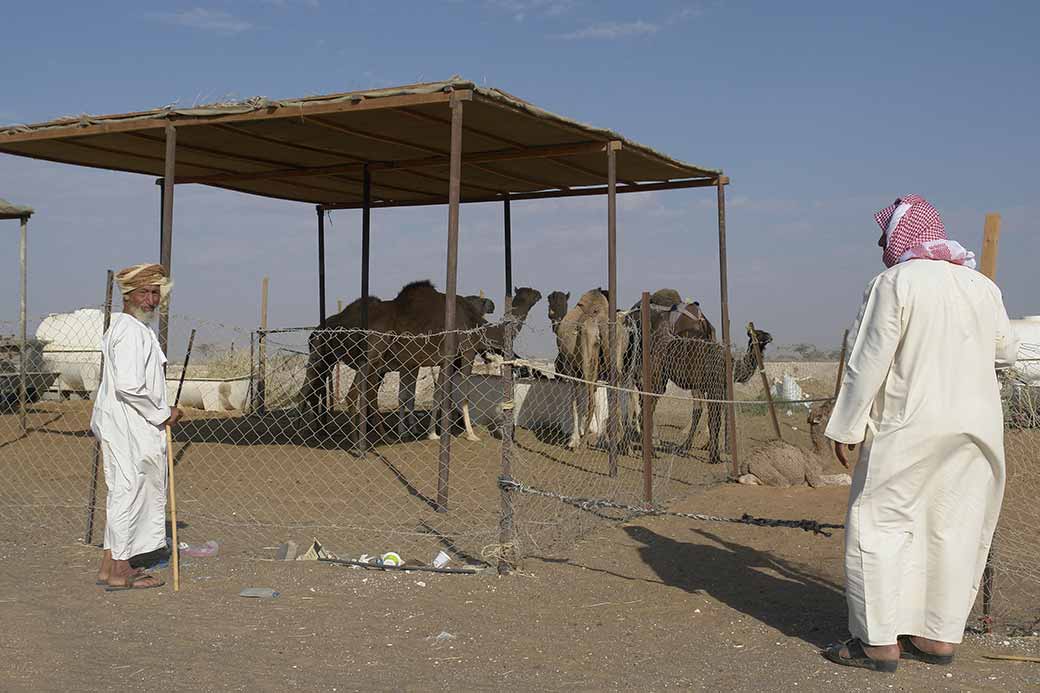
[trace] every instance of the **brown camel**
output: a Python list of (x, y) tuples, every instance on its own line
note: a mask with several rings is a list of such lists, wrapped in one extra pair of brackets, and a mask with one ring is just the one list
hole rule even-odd
[[(382, 301), (374, 297), (369, 298), (368, 332), (361, 331), (361, 299), (356, 300), (339, 313), (326, 320), (326, 330), (314, 330), (309, 339), (309, 355), (307, 372), (301, 396), (305, 407), (312, 413), (317, 410), (326, 380), (334, 364), (338, 361), (357, 371), (367, 363), (368, 374), (364, 395), (369, 414), (375, 413), (378, 387), (386, 373), (441, 364), (445, 336), (444, 310), (446, 296), (435, 290), (430, 281), (418, 281), (405, 286), (393, 301)], [(456, 329), (462, 332), (483, 326), (482, 307), (468, 297), (456, 297)], [(360, 384), (356, 376), (347, 399), (353, 403)], [(369, 333), (395, 334), (403, 336), (388, 345), (387, 338)], [(459, 348), (467, 341), (465, 334), (460, 334)]]
[[(444, 342), (444, 294), (437, 292), (428, 280), (406, 285), (393, 301), (369, 298), (369, 329), (370, 335), (360, 331), (360, 299), (326, 321), (327, 331), (316, 330), (311, 336), (309, 364), (302, 395), (305, 405), (313, 411), (319, 402), (323, 384), (334, 364), (339, 361), (358, 371), (367, 363), (368, 375), (364, 394), (360, 393), (361, 379), (356, 376), (346, 398), (353, 405), (364, 395), (368, 413), (374, 413), (379, 385), (387, 373), (400, 372), (399, 391), (398, 430), (408, 428), (405, 417), (414, 416), (415, 385), (420, 367), (441, 365)], [(504, 326), (487, 324), (482, 315), (494, 310), (493, 302), (481, 296), (457, 297), (456, 311), (457, 342), (455, 368), (465, 375), (471, 373), (474, 354), (501, 350)], [(536, 290), (524, 287), (517, 290), (511, 319), (521, 321), (541, 296)], [(469, 417), (468, 400), (461, 404), (467, 439), (477, 440)], [(389, 341), (385, 334), (402, 335)], [(401, 389), (407, 396), (400, 398)]]
[[(479, 354), (488, 362), (491, 354), (503, 355), (506, 322), (514, 324), (514, 337), (520, 333), (531, 309), (542, 297), (538, 290), (528, 287), (518, 287), (515, 292), (509, 314), (498, 323), (490, 324), (481, 318), (482, 331), (460, 335), (459, 351), (463, 355), (457, 369), (464, 380), (472, 374), (475, 354)], [(403, 437), (412, 430), (414, 422), (415, 387), (419, 376), (419, 368), (414, 368), (400, 372), (399, 391), (400, 412), (404, 411), (405, 421), (399, 418), (399, 431)], [(467, 439), (475, 442), (480, 440), (473, 432), (470, 416), (468, 399), (464, 397), (462, 404), (463, 420)], [(435, 426), (436, 417), (431, 417), (426, 438), (433, 440), (439, 438)], [(494, 312), (493, 302), (485, 313)]]
[[(681, 388), (690, 391), (692, 396), (712, 400), (725, 400), (726, 393), (725, 347), (717, 342), (700, 339), (694, 339), (665, 335), (653, 347), (651, 367), (652, 373), (652, 392), (663, 394), (669, 381)], [(708, 401), (709, 437), (707, 448), (709, 452), (709, 463), (721, 463), (719, 452), (719, 434), (722, 416), (722, 403)], [(754, 352), (752, 345), (752, 332), (748, 330), (748, 346), (744, 356), (734, 363), (734, 381), (740, 383), (747, 382), (761, 365)], [(679, 447), (680, 451), (689, 451), (702, 413), (701, 403), (695, 401), (691, 419), (690, 429), (685, 442)], [(754, 334), (762, 353), (773, 337), (767, 332), (756, 330)]]

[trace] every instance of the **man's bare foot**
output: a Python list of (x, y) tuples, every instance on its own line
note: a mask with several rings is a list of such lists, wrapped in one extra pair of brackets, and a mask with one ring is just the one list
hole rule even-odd
[(930, 639), (918, 636), (910, 636), (910, 640), (918, 649), (929, 654), (943, 656), (953, 655), (956, 649), (956, 645), (942, 641)]
[[(875, 646), (868, 645), (864, 643), (862, 646), (864, 652), (869, 658), (880, 661), (885, 661), (898, 660), (900, 656), (900, 652), (898, 644)], [(849, 656), (848, 647), (844, 646), (841, 651), (844, 656)]]
[[(104, 550), (96, 580), (96, 585), (105, 585), (109, 583), (110, 576), (112, 575), (113, 561), (111, 554), (111, 550), (107, 549)], [(140, 575), (144, 574), (144, 570), (139, 568), (135, 569), (131, 568), (132, 574), (136, 575)]]

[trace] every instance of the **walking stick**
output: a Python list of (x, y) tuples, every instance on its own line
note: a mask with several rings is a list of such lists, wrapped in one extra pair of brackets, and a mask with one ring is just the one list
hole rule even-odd
[[(167, 424), (166, 431), (168, 474), (172, 536), (172, 550), (173, 584), (175, 592), (179, 591), (179, 546), (177, 532), (176, 501), (175, 488), (174, 463), (171, 427)], [(196, 330), (193, 329), (190, 334), (186, 355), (181, 373), (174, 403), (174, 409), (178, 405), (189, 361)]]

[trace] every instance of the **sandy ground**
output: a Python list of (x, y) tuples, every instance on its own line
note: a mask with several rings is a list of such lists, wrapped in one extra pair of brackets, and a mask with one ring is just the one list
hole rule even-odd
[[(1036, 639), (994, 640), (970, 635), (951, 668), (904, 662), (894, 676), (832, 666), (817, 654), (818, 648), (844, 634), (840, 566), (841, 532), (828, 539), (793, 530), (692, 523), (676, 518), (655, 518), (609, 528), (573, 546), (566, 558), (525, 560), (521, 572), (507, 577), (388, 573), (326, 565), (227, 558), (185, 559), (181, 592), (164, 589), (108, 594), (93, 585), (97, 549), (74, 544), (24, 544), (8, 524), (0, 529), (1, 690), (10, 691), (106, 690), (115, 687), (210, 690), (489, 690), (493, 689), (598, 690), (608, 689), (777, 690), (1028, 691), (1040, 686), (1040, 664), (985, 659), (983, 654), (1038, 654)], [(840, 522), (845, 490), (767, 489), (725, 485), (678, 502), (674, 509), (720, 512), (738, 505), (763, 516), (785, 510)], [(240, 598), (237, 592), (251, 586), (272, 587), (282, 594), (271, 601)]]

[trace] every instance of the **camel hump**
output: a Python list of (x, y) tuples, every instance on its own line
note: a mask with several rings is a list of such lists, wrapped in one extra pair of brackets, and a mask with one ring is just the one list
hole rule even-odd
[(420, 280), (409, 283), (403, 287), (395, 299), (395, 301), (407, 300), (409, 295), (421, 292), (435, 291), (435, 288), (430, 280)]

